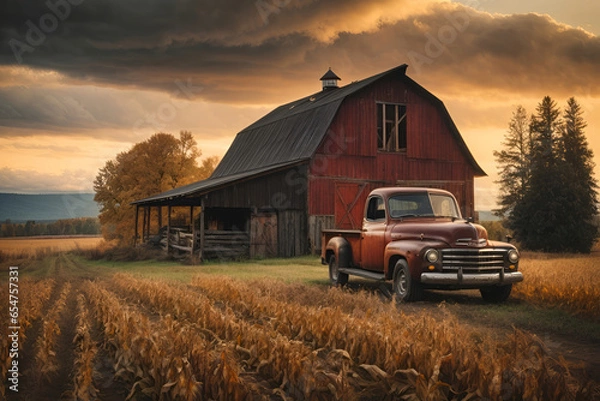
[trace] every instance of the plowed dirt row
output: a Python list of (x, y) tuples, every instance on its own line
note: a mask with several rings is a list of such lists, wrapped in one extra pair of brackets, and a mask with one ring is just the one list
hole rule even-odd
[[(61, 254), (47, 261), (48, 275), (56, 282), (53, 292), (41, 311), (41, 318), (35, 320), (30, 328), (24, 331), (24, 340), (21, 347), (19, 359), (21, 363), (20, 369), (19, 392), (15, 393), (7, 389), (6, 393), (8, 400), (53, 401), (64, 399), (76, 399), (73, 394), (75, 349), (74, 339), (76, 335), (77, 295), (81, 293), (81, 288), (86, 279), (74, 276), (72, 272), (85, 270), (85, 267), (77, 264), (66, 254)], [(114, 362), (103, 346), (103, 340), (98, 324), (90, 327), (90, 335), (94, 342), (99, 344), (99, 351), (95, 358), (94, 380), (99, 391), (98, 400), (121, 401), (125, 399), (129, 391), (128, 385), (115, 379)], [(58, 306), (57, 301), (60, 294), (67, 287), (68, 291), (65, 303), (56, 320), (56, 335), (51, 344), (40, 344), (44, 331), (44, 324), (52, 313)], [(28, 281), (21, 285), (22, 297), (34, 297), (37, 295), (28, 290)], [(48, 346), (50, 360), (40, 360), (40, 349)], [(52, 372), (44, 373), (50, 364), (55, 364), (56, 368)]]

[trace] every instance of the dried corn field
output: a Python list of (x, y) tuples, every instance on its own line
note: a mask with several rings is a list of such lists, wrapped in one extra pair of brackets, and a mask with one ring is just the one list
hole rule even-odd
[[(566, 256), (529, 253), (520, 268), (528, 279), (514, 287), (513, 295), (532, 303), (547, 306), (551, 305), (581, 316), (600, 319), (600, 254), (596, 252), (590, 255), (572, 255)], [(565, 274), (567, 268), (569, 273)]]
[[(534, 335), (517, 330), (499, 338), (461, 322), (442, 307), (420, 313), (407, 313), (393, 302), (382, 301), (377, 294), (366, 291), (357, 292), (271, 280), (242, 281), (222, 276), (197, 275), (187, 284), (145, 278), (121, 273), (99, 277), (85, 277), (86, 266), (79, 260), (63, 254), (45, 262), (54, 278), (26, 279), (21, 280), (20, 305), (21, 382), (19, 395), (2, 386), (1, 398), (28, 400), (340, 400), (437, 400), (498, 399), (579, 400), (599, 399), (598, 386), (561, 357), (549, 353), (544, 343)], [(6, 377), (9, 359), (0, 360), (1, 373)], [(2, 347), (8, 347), (7, 336), (2, 335)], [(0, 319), (8, 319), (5, 310), (0, 310)]]

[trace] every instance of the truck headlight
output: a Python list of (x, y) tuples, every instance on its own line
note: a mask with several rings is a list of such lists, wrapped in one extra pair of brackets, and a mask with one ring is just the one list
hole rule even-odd
[(435, 263), (439, 261), (439, 252), (435, 249), (429, 249), (425, 252), (424, 256), (425, 260), (430, 263)]
[(508, 251), (507, 255), (508, 261), (512, 264), (516, 264), (519, 260), (519, 254), (516, 250), (512, 249)]

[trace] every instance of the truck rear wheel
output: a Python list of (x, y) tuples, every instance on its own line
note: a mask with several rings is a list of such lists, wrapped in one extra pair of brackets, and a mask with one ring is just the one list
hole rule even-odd
[(404, 260), (399, 260), (396, 264), (394, 271), (393, 289), (397, 302), (410, 302), (422, 299), (423, 293), (421, 285), (412, 278), (407, 262)]
[(486, 302), (493, 303), (500, 303), (504, 302), (509, 298), (512, 288), (512, 284), (502, 286), (496, 286), (486, 287), (480, 288), (480, 292), (482, 297)]
[(348, 274), (339, 272), (339, 264), (335, 256), (336, 255), (332, 255), (329, 260), (329, 274), (330, 282), (332, 286), (344, 286), (348, 281)]

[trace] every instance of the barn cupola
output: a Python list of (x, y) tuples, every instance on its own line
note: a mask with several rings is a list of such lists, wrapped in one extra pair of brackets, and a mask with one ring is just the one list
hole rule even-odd
[(325, 90), (331, 89), (338, 88), (338, 81), (341, 80), (330, 68), (329, 69), (320, 79), (322, 82), (322, 89)]

